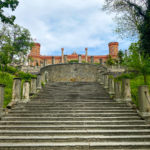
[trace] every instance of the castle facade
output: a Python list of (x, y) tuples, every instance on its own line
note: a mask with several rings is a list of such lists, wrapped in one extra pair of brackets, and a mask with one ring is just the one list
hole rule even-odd
[(118, 50), (119, 44), (118, 42), (112, 42), (108, 44), (109, 50), (109, 54), (107, 55), (103, 55), (89, 56), (88, 53), (88, 48), (85, 48), (85, 54), (81, 55), (79, 55), (75, 52), (70, 55), (65, 55), (64, 52), (64, 48), (61, 49), (61, 56), (44, 56), (40, 54), (40, 49), (41, 45), (39, 43), (35, 43), (28, 57), (30, 57), (31, 58), (29, 64), (31, 66), (43, 66), (53, 64), (57, 64), (66, 63), (70, 61), (78, 60), (79, 56), (81, 57), (81, 61), (83, 62), (90, 63), (99, 63), (101, 61), (103, 63), (105, 63), (110, 55), (113, 59), (117, 59), (118, 54)]

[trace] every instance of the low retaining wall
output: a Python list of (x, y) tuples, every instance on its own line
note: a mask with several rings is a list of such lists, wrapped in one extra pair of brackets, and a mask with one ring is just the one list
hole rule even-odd
[(49, 82), (96, 82), (97, 80), (97, 75), (98, 67), (97, 65), (87, 64), (60, 64), (56, 65), (50, 65), (45, 67), (41, 69), (41, 73), (45, 72), (46, 70), (48, 73), (48, 78)]

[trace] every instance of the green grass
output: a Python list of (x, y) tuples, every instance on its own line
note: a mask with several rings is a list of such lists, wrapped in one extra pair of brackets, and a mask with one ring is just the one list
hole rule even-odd
[(5, 73), (0, 72), (0, 83), (6, 85), (4, 93), (4, 109), (6, 107), (11, 100), (12, 98), (12, 91), (13, 81), (14, 75), (12, 75), (8, 73), (4, 72)]
[(27, 73), (20, 71), (17, 69), (13, 67), (7, 67), (7, 69), (4, 69), (6, 70), (2, 72), (1, 67), (0, 70), (0, 84), (2, 84), (6, 85), (5, 89), (4, 98), (4, 108), (6, 108), (6, 107), (10, 102), (12, 99), (12, 95), (13, 79), (14, 77), (18, 77), (22, 79), (22, 86), (23, 84), (26, 80), (30, 81), (32, 77), (34, 77), (36, 76), (29, 73)]

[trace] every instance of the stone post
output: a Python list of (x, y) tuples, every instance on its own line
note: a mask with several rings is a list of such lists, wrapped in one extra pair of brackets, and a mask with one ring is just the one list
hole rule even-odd
[(48, 72), (46, 70), (45, 75), (45, 81), (47, 84), (48, 80)]
[(47, 61), (48, 60), (44, 59), (44, 66), (43, 64), (44, 68), (47, 64)]
[(55, 58), (56, 57), (52, 56), (52, 65), (56, 64), (55, 63)]
[(105, 77), (103, 73), (101, 75), (101, 83), (99, 84), (104, 85), (104, 77)]
[(23, 89), (22, 98), (22, 102), (25, 103), (29, 102), (30, 100), (29, 94), (30, 92), (30, 85), (29, 81), (25, 81), (23, 84)]
[(62, 57), (61, 60), (63, 64), (64, 62), (64, 48), (61, 48), (62, 53)]
[(64, 58), (64, 62), (66, 65), (67, 61), (67, 55), (65, 55)]
[(12, 101), (15, 102), (20, 102), (21, 100), (21, 78), (14, 78), (13, 81), (13, 86), (12, 97)]
[(109, 78), (108, 81), (108, 87), (109, 93), (112, 97), (114, 94), (114, 79), (113, 78)]
[(88, 48), (85, 48), (85, 53), (86, 51), (85, 56), (85, 61), (87, 64), (88, 60)]
[(37, 77), (32, 77), (31, 80), (30, 95), (32, 95), (36, 94), (36, 89), (37, 91), (36, 87), (37, 89)]
[(37, 77), (37, 90), (38, 90), (42, 89), (41, 82), (41, 74), (38, 74)]
[(46, 71), (42, 72), (41, 79), (41, 83), (42, 81), (45, 85), (46, 82), (45, 79), (45, 72)]
[(100, 64), (102, 65), (103, 64), (103, 60), (101, 59), (99, 59)]
[(95, 63), (94, 62), (94, 56), (91, 56), (91, 64)]
[(138, 102), (139, 108), (138, 112), (139, 114), (142, 118), (150, 120), (150, 100), (149, 87), (145, 85), (141, 86), (140, 86), (138, 90)]
[(131, 102), (132, 101), (131, 96), (131, 92), (130, 83), (130, 79), (123, 79), (122, 82), (122, 93), (123, 99), (124, 101)]
[(0, 120), (3, 114), (3, 110), (4, 96), (4, 89), (5, 85), (1, 84), (0, 85)]
[(78, 63), (82, 63), (82, 60), (81, 55), (78, 55)]
[(108, 75), (104, 75), (104, 88), (107, 89), (108, 89)]
[(118, 102), (121, 102), (122, 98), (122, 93), (121, 82), (117, 81), (114, 83), (115, 96), (114, 99), (115, 100)]

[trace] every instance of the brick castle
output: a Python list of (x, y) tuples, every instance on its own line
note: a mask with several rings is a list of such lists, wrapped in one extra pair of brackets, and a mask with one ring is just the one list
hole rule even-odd
[[(60, 56), (42, 56), (40, 53), (40, 45), (39, 43), (35, 43), (31, 51), (30, 52), (29, 57), (32, 58), (29, 64), (31, 66), (40, 66), (52, 64), (59, 64), (68, 62), (72, 60), (78, 60), (79, 55), (75, 52), (70, 55), (64, 55), (64, 48), (61, 49), (62, 55)], [(118, 55), (118, 51), (119, 43), (117, 42), (112, 42), (108, 44), (109, 48), (109, 54), (107, 55), (88, 56), (88, 48), (85, 48), (85, 55), (81, 55), (81, 58), (83, 62), (84, 62), (90, 63), (92, 58), (93, 59), (93, 63), (99, 63), (100, 61), (100, 60), (104, 63), (105, 63), (109, 56), (109, 55), (114, 59), (116, 59)]]

